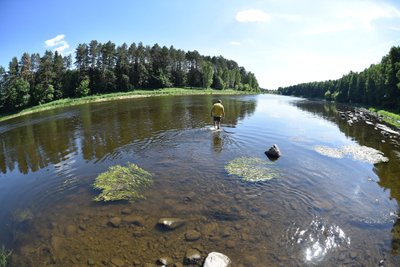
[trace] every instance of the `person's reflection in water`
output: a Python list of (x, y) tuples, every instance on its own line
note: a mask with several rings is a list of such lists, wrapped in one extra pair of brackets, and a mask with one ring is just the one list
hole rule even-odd
[(213, 135), (213, 147), (215, 152), (220, 153), (222, 151), (222, 147), (223, 143), (220, 135), (222, 133), (220, 132), (214, 132)]

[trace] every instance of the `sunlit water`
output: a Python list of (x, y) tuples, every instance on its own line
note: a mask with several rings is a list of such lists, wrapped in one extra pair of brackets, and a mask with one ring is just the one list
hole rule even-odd
[[(227, 115), (222, 124), (224, 131), (211, 131), (210, 110), (215, 96), (158, 97), (99, 103), (44, 112), (0, 123), (1, 144), (0, 157), (0, 243), (13, 250), (10, 266), (141, 266), (147, 263), (155, 264), (160, 257), (169, 257), (173, 263), (183, 263), (186, 251), (191, 248), (199, 250), (203, 258), (211, 251), (218, 251), (228, 256), (236, 266), (400, 266), (400, 224), (398, 219), (400, 192), (400, 150), (397, 139), (386, 138), (372, 126), (362, 122), (349, 126), (336, 111), (346, 109), (332, 104), (279, 96), (261, 95), (257, 96), (221, 96)], [(154, 178), (154, 185), (144, 192), (146, 199), (133, 202), (97, 203), (92, 200), (97, 193), (91, 188), (96, 176), (116, 164), (124, 165), (131, 161), (152, 173)], [(258, 183), (248, 183), (233, 175), (229, 175), (224, 168), (228, 162), (239, 157), (255, 157), (269, 162), (279, 173), (278, 178)], [(368, 146), (383, 152), (389, 159), (388, 163), (371, 164), (349, 158), (332, 158), (320, 154), (313, 148), (320, 146), (336, 148), (354, 144)], [(165, 232), (156, 225), (161, 217), (176, 217), (186, 220), (184, 227)], [(272, 163), (263, 152), (276, 143), (284, 155)], [(123, 221), (117, 228), (108, 223), (112, 217), (119, 217)], [(186, 236), (194, 230), (201, 235), (196, 241)], [(128, 224), (132, 218), (139, 220), (141, 224)]]

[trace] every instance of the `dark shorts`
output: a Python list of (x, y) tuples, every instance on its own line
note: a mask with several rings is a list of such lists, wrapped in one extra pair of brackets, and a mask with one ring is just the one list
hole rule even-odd
[(213, 117), (214, 121), (219, 122), (221, 121), (221, 117), (217, 117), (215, 116)]

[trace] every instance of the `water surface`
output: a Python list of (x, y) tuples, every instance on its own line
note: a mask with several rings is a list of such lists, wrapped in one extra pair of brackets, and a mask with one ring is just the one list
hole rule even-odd
[[(349, 126), (337, 113), (347, 108), (333, 104), (280, 96), (259, 95), (255, 96), (221, 96), (227, 115), (222, 124), (224, 131), (211, 131), (210, 109), (216, 97), (208, 96), (157, 97), (97, 103), (53, 110), (13, 119), (0, 124), (1, 145), (0, 154), (0, 243), (13, 250), (11, 266), (112, 266), (122, 263), (131, 266), (154, 263), (161, 257), (170, 257), (173, 263), (182, 263), (188, 249), (195, 248), (205, 257), (210, 251), (218, 251), (228, 256), (235, 266), (390, 266), (400, 266), (400, 224), (398, 219), (400, 192), (400, 150), (397, 139), (386, 138), (373, 126), (362, 122)], [(95, 203), (92, 198), (98, 193), (91, 188), (97, 175), (116, 164), (124, 165), (128, 162), (133, 162), (153, 174), (154, 185), (144, 193), (147, 198), (133, 202)], [(279, 173), (278, 178), (258, 183), (249, 183), (227, 173), (224, 167), (228, 162), (239, 157), (256, 157), (272, 164)], [(374, 165), (349, 158), (330, 158), (314, 151), (314, 146), (340, 147), (353, 144), (368, 146), (383, 152), (390, 162)], [(156, 225), (161, 217), (175, 217), (187, 220), (184, 226), (172, 231), (164, 231)], [(272, 163), (263, 153), (276, 143), (284, 155)], [(123, 221), (117, 228), (108, 223), (112, 217), (120, 217)], [(195, 230), (201, 237), (193, 241), (185, 237)], [(131, 218), (141, 221), (140, 225), (127, 223)]]

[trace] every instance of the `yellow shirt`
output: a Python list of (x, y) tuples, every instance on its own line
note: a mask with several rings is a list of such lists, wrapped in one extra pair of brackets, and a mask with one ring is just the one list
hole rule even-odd
[(222, 104), (220, 103), (216, 103), (213, 105), (212, 112), (213, 116), (218, 117), (223, 117), (225, 115), (224, 112), (224, 108)]

